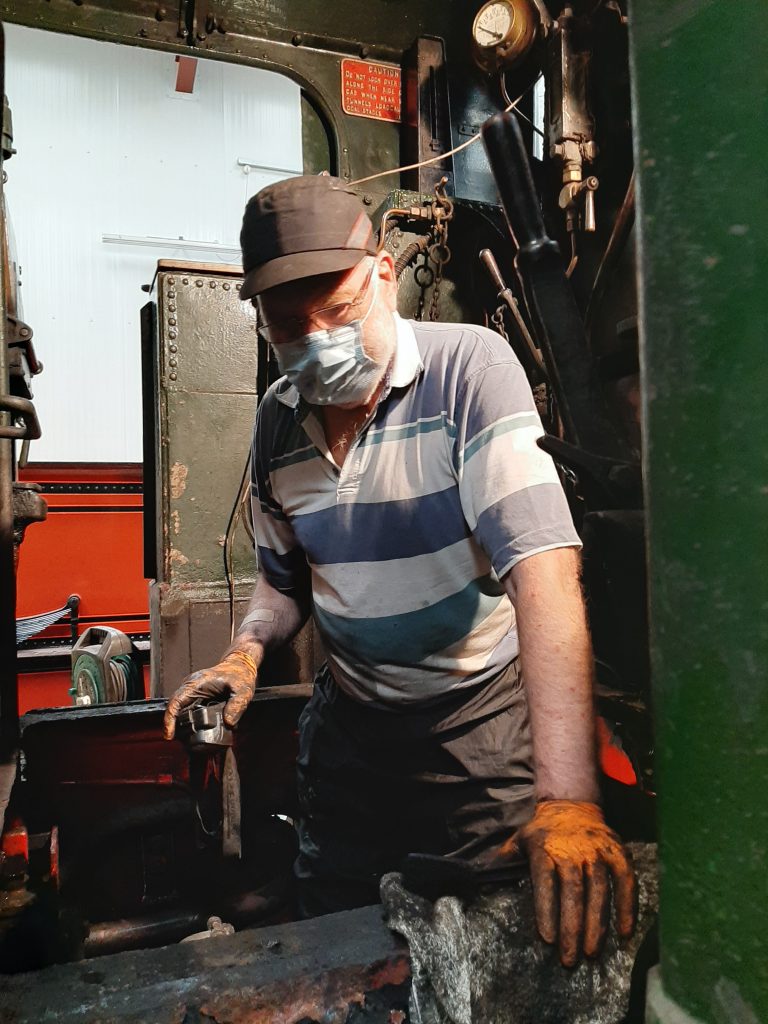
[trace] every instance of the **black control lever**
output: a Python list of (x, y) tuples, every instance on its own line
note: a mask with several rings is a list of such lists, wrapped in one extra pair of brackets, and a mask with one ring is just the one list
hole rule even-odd
[(522, 282), (535, 336), (544, 358), (567, 441), (600, 456), (625, 460), (631, 459), (628, 445), (622, 441), (610, 417), (588, 347), (583, 323), (567, 278), (558, 246), (547, 235), (521, 132), (514, 113), (510, 112), (492, 116), (482, 127), (483, 140), (508, 223), (518, 250), (516, 266)]
[(640, 464), (595, 455), (547, 433), (536, 441), (540, 448), (552, 456), (554, 460), (573, 472), (578, 478), (582, 493), (591, 508), (610, 509), (639, 509), (643, 507), (642, 477)]

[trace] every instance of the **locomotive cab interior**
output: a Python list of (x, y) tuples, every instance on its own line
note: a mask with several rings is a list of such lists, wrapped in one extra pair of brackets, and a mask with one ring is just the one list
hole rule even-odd
[[(605, 819), (626, 839), (655, 852), (659, 792), (674, 792), (674, 726), (661, 718), (671, 617), (660, 551), (666, 550), (657, 488), (668, 488), (675, 433), (647, 412), (654, 397), (674, 387), (651, 357), (668, 353), (662, 321), (674, 304), (659, 275), (664, 210), (658, 176), (682, 158), (657, 123), (654, 74), (691, 25), (654, 0), (643, 14), (625, 0), (501, 0), (475, 4), (339, 0), (332, 12), (305, 0), (157, 3), (18, 0), (0, 4), (4, 38), (2, 356), (0, 360), (3, 614), (0, 637), (0, 999), (24, 1021), (26, 992), (55, 965), (86, 964), (102, 981), (107, 962), (129, 991), (115, 954), (166, 948), (192, 938), (295, 925), (291, 870), (295, 854), (297, 722), (324, 654), (311, 620), (289, 647), (267, 661), (254, 699), (236, 730), (223, 728), (218, 708), (194, 708), (168, 743), (160, 730), (166, 701), (188, 674), (215, 662), (229, 642), (258, 574), (250, 515), (250, 444), (254, 412), (278, 371), (252, 305), (239, 299), (242, 271), (235, 243), (245, 200), (263, 185), (298, 173), (338, 175), (354, 189), (395, 263), (401, 317), (486, 325), (510, 344), (526, 373), (583, 546), (583, 578), (595, 655), (595, 705)], [(50, 140), (51, 169), (64, 183), (31, 207), (34, 190), (13, 185), (27, 144), (41, 154), (48, 140), (17, 112), (31, 103), (13, 92), (14, 47), (61, 65), (39, 88), (70, 87), (68, 123)], [(45, 260), (68, 251), (54, 225), (47, 258), (41, 230), (67, 200), (68, 174), (83, 210), (61, 223), (80, 223), (105, 277), (79, 270), (82, 300), (69, 306)], [(401, 949), (387, 960), (393, 995), (365, 1002), (372, 1020), (417, 1020)], [(614, 1024), (643, 1021), (648, 970), (660, 959), (655, 925), (638, 950), (629, 1000)], [(85, 457), (35, 454), (46, 437), (46, 405), (91, 446)], [(323, 967), (328, 1003), (300, 1014), (288, 997), (263, 1020), (358, 1020), (340, 1014)], [(72, 351), (48, 352), (78, 334), (57, 322), (86, 323), (88, 289), (111, 291), (92, 303), (104, 318)], [(677, 977), (677, 960), (668, 972), (676, 999), (711, 1023), (701, 985)], [(338, 926), (296, 933), (308, 950), (343, 942)], [(99, 456), (105, 432), (132, 430), (117, 459)], [(736, 257), (693, 247), (705, 274)], [(763, 1005), (738, 970), (744, 1007)], [(743, 714), (744, 737), (756, 735), (760, 716)], [(58, 361), (65, 386), (46, 383)], [(726, 240), (752, 242), (749, 227)], [(114, 116), (115, 137), (97, 137)], [(38, 254), (20, 270), (19, 251)]]

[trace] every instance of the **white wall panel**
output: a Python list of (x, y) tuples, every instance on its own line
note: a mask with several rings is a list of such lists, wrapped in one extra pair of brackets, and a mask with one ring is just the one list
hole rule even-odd
[(139, 312), (146, 299), (139, 286), (151, 280), (158, 258), (175, 258), (214, 262), (240, 262), (233, 254), (186, 251), (183, 244), (163, 248), (104, 243), (103, 234), (192, 240), (236, 247), (244, 202), (259, 188), (287, 174), (243, 170), (237, 160), (294, 171), (301, 170), (301, 128), (299, 87), (277, 74), (200, 59), (193, 95), (175, 93), (177, 66), (173, 55), (6, 25), (6, 90), (12, 108), (16, 154), (7, 165), (7, 194), (22, 269), (24, 317), (33, 328), (36, 351), (46, 368), (33, 387), (44, 436), (32, 445), (31, 458), (37, 461), (141, 461), (140, 329)]

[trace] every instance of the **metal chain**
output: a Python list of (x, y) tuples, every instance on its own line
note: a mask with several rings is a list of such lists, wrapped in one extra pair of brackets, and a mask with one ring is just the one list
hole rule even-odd
[(441, 287), (444, 267), (450, 261), (452, 254), (448, 244), (448, 225), (453, 216), (454, 208), (453, 203), (447, 196), (444, 189), (448, 179), (444, 176), (435, 187), (435, 198), (432, 203), (434, 223), (433, 232), (434, 241), (428, 250), (429, 259), (435, 264), (434, 283), (429, 314), (429, 320), (435, 322), (438, 318)]
[(497, 332), (506, 340), (509, 345), (510, 340), (504, 324), (504, 306), (500, 305), (492, 315), (491, 319)]
[(416, 319), (419, 321), (423, 320), (426, 298), (426, 293), (429, 287), (433, 284), (435, 276), (433, 271), (429, 264), (429, 253), (427, 249), (424, 253), (423, 262), (416, 265), (414, 272), (414, 278), (415, 282), (420, 289)]

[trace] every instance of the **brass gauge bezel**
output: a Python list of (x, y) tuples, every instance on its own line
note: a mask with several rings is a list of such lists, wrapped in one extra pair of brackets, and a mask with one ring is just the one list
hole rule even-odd
[[(478, 10), (472, 23), (472, 48), (474, 60), (482, 70), (492, 74), (506, 70), (519, 62), (530, 50), (535, 40), (539, 26), (539, 17), (534, 5), (528, 0), (488, 0)], [(478, 23), (487, 10), (498, 7), (506, 8), (510, 14), (510, 25), (502, 37), (486, 46), (478, 41)]]

